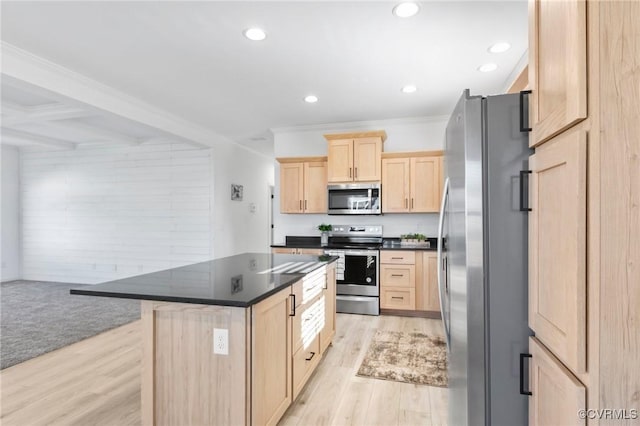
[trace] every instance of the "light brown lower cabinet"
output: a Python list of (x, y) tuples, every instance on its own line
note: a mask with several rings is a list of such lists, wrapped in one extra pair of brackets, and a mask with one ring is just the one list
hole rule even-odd
[(382, 250), (380, 257), (380, 305), (381, 309), (405, 311), (409, 314), (416, 311), (425, 312), (429, 315), (434, 316), (439, 314), (440, 308), (437, 280), (437, 255), (435, 251), (413, 250)]
[(251, 414), (252, 424), (259, 425), (275, 425), (293, 400), (291, 382), (292, 375), (291, 342), (292, 321), (290, 315), (291, 311), (289, 291), (282, 291), (255, 305), (252, 310), (251, 375)]
[(530, 361), (530, 377), (529, 424), (543, 426), (568, 425), (586, 425), (586, 413), (580, 410), (586, 409), (586, 388), (559, 360), (534, 337), (529, 339)]
[[(326, 268), (312, 272), (299, 281), (272, 295), (249, 308), (152, 301), (142, 301), (143, 365), (142, 380), (142, 425), (228, 424), (239, 425), (275, 425), (300, 392), (317, 366), (335, 334), (335, 265), (330, 264)], [(214, 354), (213, 328), (228, 329), (228, 355)]]

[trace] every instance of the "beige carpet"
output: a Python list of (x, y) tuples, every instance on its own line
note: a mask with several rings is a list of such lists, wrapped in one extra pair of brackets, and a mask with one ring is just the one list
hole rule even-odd
[(357, 373), (360, 376), (418, 384), (442, 387), (447, 387), (448, 380), (447, 373), (447, 357), (446, 344), (442, 338), (429, 336), (421, 333), (410, 333), (378, 330), (373, 338), (363, 361)]

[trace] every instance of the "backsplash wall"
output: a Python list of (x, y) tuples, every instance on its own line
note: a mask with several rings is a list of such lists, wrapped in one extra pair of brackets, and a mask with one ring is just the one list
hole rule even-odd
[[(424, 118), (398, 119), (316, 126), (274, 130), (274, 149), (276, 157), (295, 157), (327, 155), (327, 144), (323, 134), (372, 130), (385, 130), (388, 136), (383, 148), (385, 152), (439, 150), (443, 148), (444, 136), (448, 117), (428, 117)], [(280, 214), (279, 209), (280, 202), (279, 183), (279, 164), (275, 161), (275, 185), (273, 210), (274, 236), (273, 240), (274, 244), (284, 243), (286, 235), (313, 236), (320, 235), (316, 228), (321, 223), (328, 223), (336, 225), (344, 224), (383, 225), (384, 237), (397, 237), (401, 234), (411, 232), (421, 233), (432, 237), (437, 235), (438, 216), (436, 213), (424, 214), (386, 214), (378, 216), (331, 216), (323, 214)]]

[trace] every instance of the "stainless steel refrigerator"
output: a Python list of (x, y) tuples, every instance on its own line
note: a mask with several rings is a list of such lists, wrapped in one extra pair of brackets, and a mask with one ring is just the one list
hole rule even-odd
[(527, 353), (527, 339), (530, 333), (527, 324), (527, 222), (525, 186), (521, 180), (528, 176), (520, 171), (525, 170), (530, 153), (527, 134), (521, 122), (526, 111), (522, 110), (522, 95), (471, 96), (467, 89), (458, 102), (450, 119), (446, 131), (444, 166), (445, 181), (439, 223), (439, 272), (438, 276), (442, 313), (449, 354), (449, 424), (458, 426), (467, 425), (526, 425), (528, 415), (528, 398), (520, 393), (520, 353)]

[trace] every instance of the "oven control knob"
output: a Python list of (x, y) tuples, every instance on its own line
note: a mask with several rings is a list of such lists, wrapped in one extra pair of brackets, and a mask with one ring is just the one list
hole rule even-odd
[(367, 277), (366, 280), (367, 283), (371, 283), (372, 281), (373, 280), (369, 277)]

